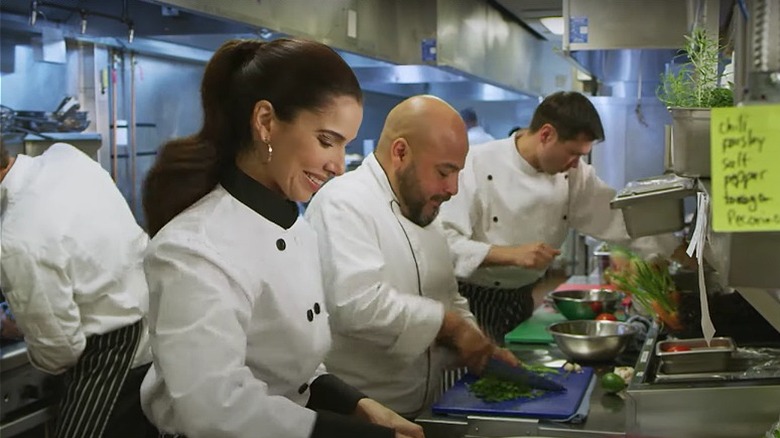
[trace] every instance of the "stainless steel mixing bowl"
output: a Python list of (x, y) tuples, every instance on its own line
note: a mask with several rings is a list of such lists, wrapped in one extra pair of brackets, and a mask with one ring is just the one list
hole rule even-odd
[(572, 360), (581, 361), (611, 361), (624, 351), (629, 342), (637, 331), (635, 327), (627, 323), (612, 321), (580, 320), (578, 321), (566, 321), (554, 324), (548, 327), (549, 332), (562, 352)]

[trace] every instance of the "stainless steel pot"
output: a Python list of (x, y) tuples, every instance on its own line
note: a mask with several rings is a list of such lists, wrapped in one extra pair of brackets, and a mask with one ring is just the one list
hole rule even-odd
[(671, 167), (674, 173), (681, 176), (694, 177), (710, 177), (711, 173), (710, 150), (710, 124), (711, 112), (709, 108), (669, 108), (672, 116), (671, 143)]

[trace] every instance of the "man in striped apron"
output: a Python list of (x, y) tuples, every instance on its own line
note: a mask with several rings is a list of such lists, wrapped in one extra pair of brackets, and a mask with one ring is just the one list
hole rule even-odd
[(442, 206), (440, 218), (450, 247), (456, 258), (455, 269), (462, 295), (468, 298), (472, 310), (480, 323), (496, 341), (502, 342), (506, 334), (530, 316), (533, 311), (532, 288), (555, 258), (571, 229), (607, 242), (628, 245), (645, 256), (655, 253), (671, 255), (680, 242), (672, 235), (656, 236), (630, 241), (621, 211), (609, 208), (616, 191), (598, 177), (594, 168), (581, 159), (589, 154), (594, 143), (604, 139), (604, 130), (598, 113), (588, 98), (578, 92), (558, 92), (547, 97), (536, 109), (528, 129), (516, 132), (508, 138), (492, 141), (471, 149), (464, 170), (459, 176), (460, 192)]
[(147, 235), (137, 224), (126, 202), (110, 177), (94, 160), (68, 144), (57, 143), (38, 157), (19, 155), (12, 158), (0, 151), (0, 228), (2, 243), (0, 258), (3, 291), (25, 340), (32, 365), (48, 373), (63, 375), (64, 388), (57, 418), (56, 436), (62, 438), (141, 437), (156, 433), (144, 417), (140, 407), (139, 387), (151, 361), (145, 317), (148, 307), (148, 290), (142, 268), (142, 255), (148, 241)]

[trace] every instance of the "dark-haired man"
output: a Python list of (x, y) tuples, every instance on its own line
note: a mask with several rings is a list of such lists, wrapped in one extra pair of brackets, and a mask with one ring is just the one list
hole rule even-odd
[[(460, 192), (441, 208), (440, 220), (450, 247), (456, 258), (455, 268), (461, 294), (467, 298), (478, 321), (496, 341), (501, 342), (505, 334), (530, 316), (533, 310), (532, 288), (556, 256), (570, 229), (609, 242), (628, 243), (629, 239), (621, 211), (610, 209), (609, 203), (616, 192), (599, 178), (592, 166), (581, 161), (591, 150), (593, 143), (605, 139), (599, 113), (584, 95), (574, 92), (558, 92), (547, 97), (536, 110), (528, 129), (516, 132), (513, 136), (487, 143), (470, 151), (464, 170), (459, 176)], [(656, 238), (644, 238), (631, 242), (634, 249), (645, 255), (656, 253), (671, 254), (679, 243), (669, 235)]]

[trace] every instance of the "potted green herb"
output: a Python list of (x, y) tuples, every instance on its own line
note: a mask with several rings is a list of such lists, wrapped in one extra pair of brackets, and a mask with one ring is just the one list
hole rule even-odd
[(684, 49), (687, 59), (678, 70), (664, 73), (657, 93), (658, 97), (669, 109), (672, 115), (672, 167), (679, 175), (698, 177), (710, 177), (710, 132), (710, 109), (714, 107), (725, 107), (733, 105), (733, 93), (731, 89), (720, 86), (719, 60), (721, 48), (717, 39), (708, 34), (703, 28), (695, 28), (690, 35), (686, 35)]

